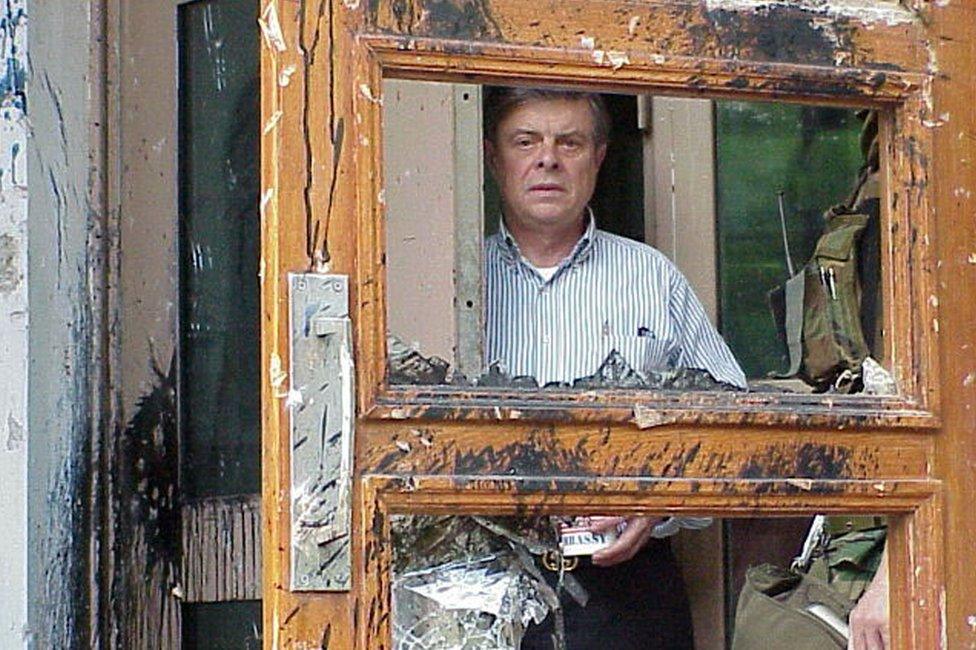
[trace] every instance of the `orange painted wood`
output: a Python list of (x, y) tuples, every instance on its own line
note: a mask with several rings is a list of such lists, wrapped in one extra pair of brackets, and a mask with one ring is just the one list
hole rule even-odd
[[(265, 33), (262, 67), (262, 272), (264, 637), (268, 648), (389, 648), (389, 514), (395, 512), (513, 512), (520, 506), (539, 512), (695, 512), (726, 516), (795, 515), (819, 512), (891, 514), (893, 633), (899, 648), (972, 647), (976, 642), (976, 583), (969, 578), (976, 528), (971, 506), (976, 487), (976, 357), (972, 300), (976, 293), (975, 110), (972, 77), (976, 23), (973, 0), (918, 4), (911, 10), (877, 2), (877, 13), (848, 4), (817, 13), (794, 3), (766, 11), (729, 0), (720, 12), (698, 3), (561, 0), (543, 5), (521, 1), (269, 0)], [(558, 83), (607, 89), (879, 107), (883, 111), (885, 339), (902, 394), (886, 400), (756, 396), (578, 395), (534, 396), (385, 387), (385, 286), (380, 117), (383, 74), (425, 79)], [(358, 399), (352, 592), (345, 594), (295, 594), (288, 591), (289, 443), (284, 395), (288, 388), (286, 272), (323, 269), (351, 275)], [(662, 414), (657, 426), (640, 430), (635, 406)]]
[(943, 424), (936, 441), (933, 472), (944, 481), (944, 517), (933, 523), (942, 530), (945, 543), (943, 556), (945, 581), (943, 591), (948, 648), (976, 648), (976, 581), (971, 579), (976, 548), (976, 521), (973, 503), (976, 496), (976, 328), (976, 117), (973, 76), (976, 65), (976, 2), (967, 0), (942, 7), (927, 5), (931, 25), (928, 38), (934, 60), (932, 89), (933, 123), (933, 157), (930, 164), (931, 194), (937, 217), (933, 237), (937, 281), (938, 319), (942, 334), (939, 347)]

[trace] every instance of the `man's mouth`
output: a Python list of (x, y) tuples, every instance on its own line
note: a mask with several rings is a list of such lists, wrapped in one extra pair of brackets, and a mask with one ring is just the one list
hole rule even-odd
[(529, 186), (529, 190), (532, 192), (548, 193), (549, 192), (563, 192), (564, 190), (562, 186), (558, 184), (550, 183), (540, 183)]

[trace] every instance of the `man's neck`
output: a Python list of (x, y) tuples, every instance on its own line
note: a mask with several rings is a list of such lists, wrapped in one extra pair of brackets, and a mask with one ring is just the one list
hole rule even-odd
[(536, 228), (505, 218), (505, 225), (508, 231), (515, 240), (523, 257), (534, 266), (542, 268), (556, 266), (569, 256), (587, 228), (587, 213), (584, 212), (576, 223), (568, 226), (556, 229), (550, 227)]

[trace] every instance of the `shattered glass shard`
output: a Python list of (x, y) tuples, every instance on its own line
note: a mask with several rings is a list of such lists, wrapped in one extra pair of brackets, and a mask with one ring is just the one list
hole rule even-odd
[(687, 391), (743, 391), (737, 386), (716, 380), (707, 370), (693, 368), (679, 368), (674, 370), (658, 371), (652, 371), (648, 373), (647, 381), (649, 387), (663, 389)]
[(614, 348), (608, 355), (594, 374), (589, 376), (576, 379), (573, 383), (573, 388), (615, 387), (632, 388), (647, 388), (647, 383), (642, 375), (631, 367), (624, 357)]
[(389, 353), (389, 375), (388, 380), (391, 384), (434, 385), (445, 384), (450, 363), (436, 356), (426, 357), (396, 338), (391, 336), (388, 343)]
[(412, 515), (397, 515), (390, 518), (393, 547), (393, 605), (394, 647), (398, 650), (470, 650), (486, 648), (516, 650), (529, 623), (540, 623), (552, 611), (560, 607), (557, 594), (539, 575), (525, 549), (548, 548), (554, 533), (546, 518), (500, 517), (489, 521), (478, 517)]
[[(549, 390), (567, 389), (622, 388), (696, 391), (740, 391), (739, 387), (716, 380), (707, 370), (693, 368), (672, 368), (657, 370), (640, 371), (634, 368), (618, 350), (613, 349), (593, 374), (578, 378), (571, 382), (549, 382), (543, 388)], [(461, 387), (538, 389), (539, 383), (535, 377), (527, 375), (511, 375), (502, 363), (495, 361), (488, 366), (487, 370), (472, 382), (461, 373), (452, 372), (448, 362), (436, 356), (426, 356), (392, 336), (389, 341), (389, 380), (390, 384), (433, 385), (447, 384)]]
[(397, 650), (470, 650), (486, 648), (506, 650), (518, 648), (526, 628), (532, 623), (538, 624), (551, 614), (554, 618), (555, 650), (566, 650), (562, 610), (556, 589), (564, 589), (579, 605), (585, 605), (589, 596), (580, 583), (568, 572), (556, 588), (547, 582), (535, 557), (558, 550), (558, 534), (551, 517), (510, 517), (395, 515), (390, 518), (393, 547), (393, 569), (392, 573), (394, 646)]
[(503, 387), (526, 388), (538, 388), (538, 383), (534, 377), (524, 375), (514, 376), (510, 376), (502, 364), (494, 362), (487, 368), (489, 369), (476, 380), (479, 387)]
[(892, 374), (885, 369), (872, 357), (868, 356), (863, 360), (861, 369), (864, 388), (864, 393), (868, 395), (897, 395), (897, 384)]
[(450, 563), (404, 574), (395, 578), (393, 585), (394, 627), (394, 649), (399, 650), (472, 650), (489, 648), (501, 650), (517, 650), (527, 626), (532, 622), (539, 624), (551, 611), (541, 590), (548, 588), (518, 568), (510, 556), (500, 555)]

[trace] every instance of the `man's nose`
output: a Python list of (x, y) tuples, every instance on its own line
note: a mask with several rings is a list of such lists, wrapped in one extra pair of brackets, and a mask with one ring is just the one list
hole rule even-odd
[(536, 167), (541, 169), (554, 170), (559, 168), (560, 164), (555, 143), (551, 142), (543, 142), (539, 150), (539, 154), (536, 163)]

